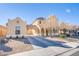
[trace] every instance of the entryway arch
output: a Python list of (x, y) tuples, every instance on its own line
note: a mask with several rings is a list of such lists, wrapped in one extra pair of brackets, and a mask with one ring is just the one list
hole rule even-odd
[(44, 36), (44, 28), (41, 28), (41, 35)]

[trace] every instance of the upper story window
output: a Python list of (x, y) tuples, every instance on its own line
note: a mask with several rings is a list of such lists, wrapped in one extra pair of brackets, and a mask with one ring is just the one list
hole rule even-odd
[(17, 23), (19, 23), (19, 20), (17, 20)]
[(38, 24), (41, 24), (43, 22), (41, 21), (47, 20), (43, 17), (40, 17), (35, 19), (38, 20)]
[(41, 21), (39, 21), (39, 24), (41, 24)]

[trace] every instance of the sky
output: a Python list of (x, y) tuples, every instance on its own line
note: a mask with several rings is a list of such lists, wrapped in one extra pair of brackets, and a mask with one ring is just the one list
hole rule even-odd
[(22, 4), (20, 3), (12, 4), (14, 3), (10, 4), (12, 3), (8, 3), (4, 4), (0, 4), (0, 24), (3, 25), (7, 23), (8, 21), (8, 19), (13, 19), (17, 17), (19, 17), (25, 21), (29, 24), (31, 24), (35, 19), (39, 17), (43, 17), (48, 18), (48, 16), (52, 16), (50, 15), (55, 16), (56, 16), (58, 21), (61, 22), (63, 21), (67, 23), (74, 24), (78, 25), (79, 23), (79, 4), (77, 3), (27, 3), (23, 4), (22, 2)]

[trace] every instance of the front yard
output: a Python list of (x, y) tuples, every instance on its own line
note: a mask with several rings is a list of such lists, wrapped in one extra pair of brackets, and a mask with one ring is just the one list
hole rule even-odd
[[(35, 37), (35, 36), (27, 37), (26, 39), (10, 39), (7, 43), (4, 44), (4, 43), (0, 43), (0, 55), (3, 55), (4, 56), (4, 55), (12, 55), (12, 54), (20, 53), (20, 52), (30, 52), (30, 51), (35, 50), (35, 51), (39, 51), (39, 49), (37, 49), (37, 46), (39, 48), (40, 47), (41, 49), (45, 49), (46, 48), (46, 50), (48, 50), (49, 51), (50, 50), (49, 47), (51, 47), (54, 48), (52, 49), (53, 51), (52, 51), (53, 54), (54, 50), (56, 50), (57, 46), (59, 50), (58, 51), (61, 49), (66, 49), (67, 50), (67, 49), (72, 49), (73, 47), (76, 47), (79, 46), (79, 40), (77, 40), (75, 41), (75, 39), (71, 39), (69, 40), (69, 39), (66, 39), (64, 38), (64, 39), (58, 38), (58, 37), (44, 37), (44, 38), (43, 37)], [(56, 53), (58, 53), (57, 51)], [(43, 51), (46, 52), (43, 50)], [(53, 49), (55, 49), (53, 50)], [(64, 50), (63, 50), (64, 51)], [(41, 52), (42, 53), (42, 52)], [(38, 55), (38, 54), (37, 55)]]
[(31, 44), (25, 44), (22, 42), (14, 40), (9, 40), (9, 42), (5, 44), (0, 44), (0, 55), (8, 55), (17, 53), (25, 51), (29, 51), (33, 49)]

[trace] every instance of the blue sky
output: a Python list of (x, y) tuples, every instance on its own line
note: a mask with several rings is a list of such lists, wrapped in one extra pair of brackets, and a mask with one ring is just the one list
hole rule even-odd
[(8, 18), (13, 19), (17, 17), (21, 17), (25, 22), (26, 20), (28, 24), (31, 24), (33, 21), (34, 20), (38, 17), (45, 17), (46, 18), (51, 15), (55, 15), (57, 17), (58, 21), (62, 22), (60, 21), (62, 21), (73, 24), (78, 24), (79, 22), (79, 4), (76, 3), (72, 4), (74, 3), (70, 4), (66, 3), (68, 4), (64, 3), (66, 4), (62, 3), (64, 4), (60, 3), (61, 4), (55, 3), (56, 4), (52, 3), (47, 4), (49, 3), (38, 3), (40, 4), (36, 3), (38, 4), (30, 3), (31, 4), (25, 3), (27, 4), (0, 4), (0, 24), (5, 24), (8, 20)]

